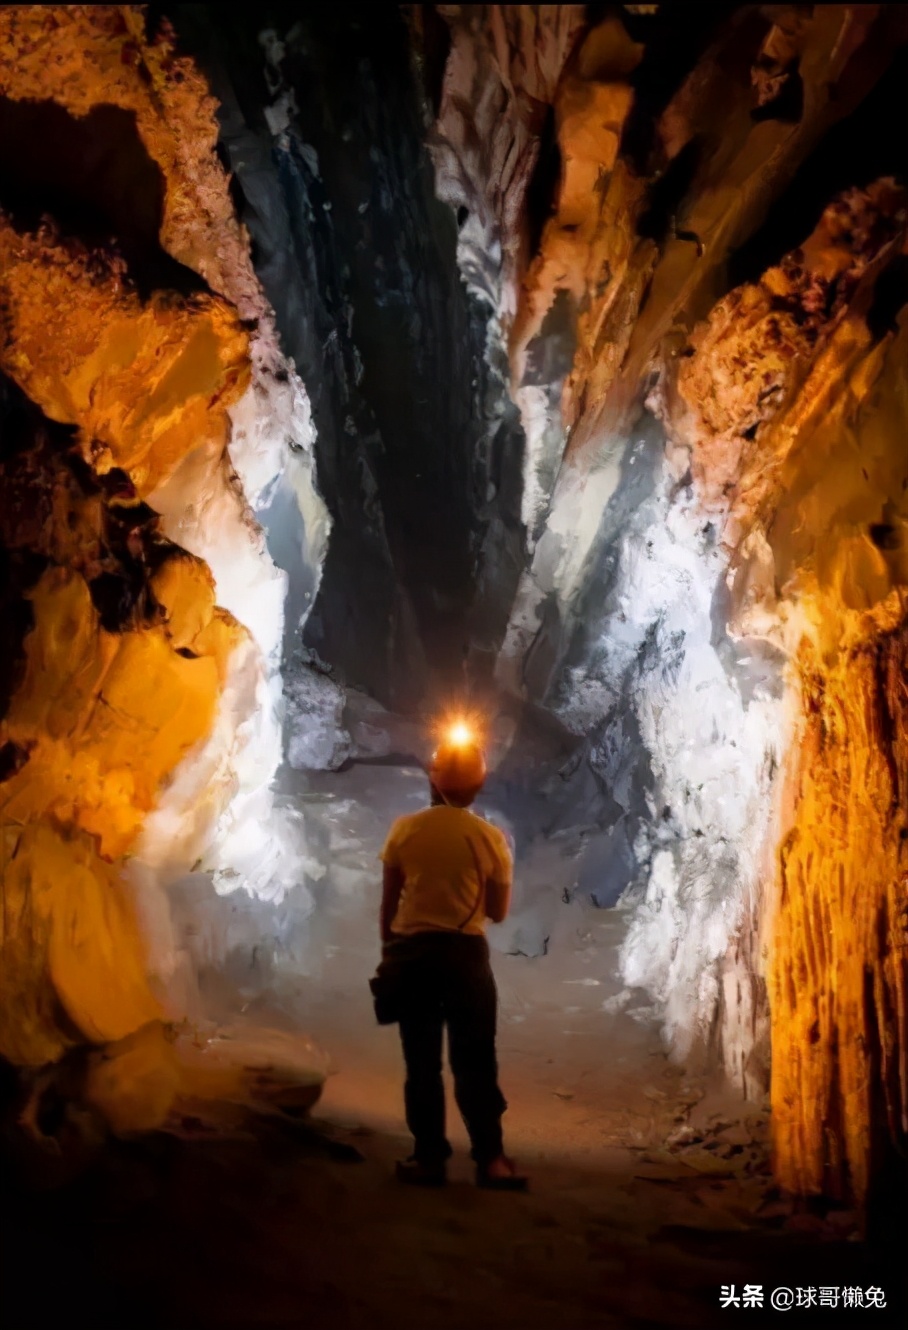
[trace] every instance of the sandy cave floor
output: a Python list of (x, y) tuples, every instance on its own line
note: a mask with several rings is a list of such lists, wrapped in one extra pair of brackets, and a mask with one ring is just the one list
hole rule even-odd
[(527, 958), (492, 950), (501, 999), (499, 1047), (509, 1149), (533, 1175), (527, 1196), (489, 1195), (473, 1188), (464, 1132), (451, 1106), (452, 1180), (445, 1192), (412, 1192), (393, 1183), (393, 1160), (407, 1153), (397, 1032), (373, 1023), (366, 981), (376, 962), (377, 846), (391, 816), (423, 802), (423, 786), (413, 772), (359, 766), (344, 774), (292, 779), (329, 870), (317, 886), (305, 975), (278, 971), (233, 993), (215, 973), (208, 976), (209, 999), (243, 1040), (265, 1027), (291, 1039), (309, 1033), (327, 1053), (331, 1072), (309, 1123), (259, 1116), (218, 1129), (185, 1112), (167, 1132), (111, 1146), (71, 1184), (43, 1194), (8, 1192), (4, 1208), (5, 1325), (13, 1330), (62, 1324), (63, 1319), (130, 1330), (204, 1330), (474, 1328), (719, 1326), (738, 1314), (754, 1325), (775, 1323), (782, 1312), (719, 1308), (721, 1285), (805, 1286), (882, 1284), (890, 1296), (889, 1310), (795, 1309), (791, 1316), (820, 1326), (861, 1314), (880, 1324), (904, 1324), (894, 1270), (884, 1251), (855, 1241), (853, 1217), (846, 1211), (796, 1213), (774, 1193), (768, 1171), (766, 1107), (742, 1102), (667, 1060), (646, 1002), (622, 991), (615, 967), (626, 916), (563, 899), (572, 871), (569, 851), (541, 843), (523, 859), (516, 916), (543, 894), (560, 906), (548, 915), (548, 954)]

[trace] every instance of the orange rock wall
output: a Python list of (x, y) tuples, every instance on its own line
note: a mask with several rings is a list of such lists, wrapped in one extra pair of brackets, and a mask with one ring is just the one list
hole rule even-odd
[(692, 334), (691, 353), (663, 377), (664, 407), (676, 444), (683, 440), (706, 505), (731, 510), (726, 537), (735, 543), (735, 630), (769, 638), (785, 651), (804, 713), (796, 748), (790, 753), (784, 829), (776, 881), (767, 890), (763, 939), (771, 1018), (773, 1126), (776, 1176), (791, 1191), (866, 1199), (875, 1172), (904, 1146), (908, 1117), (908, 808), (904, 742), (908, 595), (908, 312), (882, 333), (869, 327), (874, 294), (884, 289), (905, 243), (908, 200), (891, 182), (883, 181), (832, 202), (803, 246), (755, 284), (732, 292)]
[(249, 380), (248, 335), (241, 329), (236, 311), (223, 301), (201, 296), (188, 300), (167, 292), (155, 293), (145, 305), (115, 274), (96, 274), (85, 260), (51, 235), (23, 236), (0, 224), (0, 289), (8, 334), (0, 354), (0, 366), (52, 420), (78, 426), (85, 460), (101, 474), (115, 466), (127, 472), (140, 494), (146, 496), (169, 477), (184, 456), (210, 439), (225, 447), (228, 431), (226, 408), (239, 397)]
[(201, 275), (214, 292), (230, 296), (245, 319), (264, 314), (266, 306), (251, 266), (246, 237), (236, 220), (225, 175), (216, 157), (217, 127), (214, 98), (190, 60), (179, 57), (166, 35), (151, 43), (145, 40), (144, 6), (126, 5), (9, 5), (0, 12), (0, 94), (18, 100), (51, 99), (76, 116), (84, 116), (97, 104), (114, 105), (135, 114), (138, 135), (165, 178), (165, 201), (160, 236), (161, 244), (172, 256)]
[(264, 310), (217, 158), (214, 106), (201, 77), (163, 41), (145, 44), (143, 11), (130, 6), (11, 6), (0, 15), (0, 93), (12, 99), (52, 99), (78, 118), (103, 101), (133, 112), (141, 140), (164, 175), (161, 246), (205, 278), (214, 293), (188, 297), (163, 289), (141, 299), (119, 254), (94, 252), (60, 234), (51, 218), (37, 233), (18, 230), (0, 215), (0, 367), (37, 408), (30, 445), (9, 444), (0, 464), (3, 538), (28, 622), (7, 714), (0, 721), (0, 750), (6, 759), (0, 791), (3, 908), (0, 912), (0, 1054), (28, 1067), (55, 1060), (73, 1044), (119, 1041), (162, 1015), (148, 985), (144, 948), (122, 871), (148, 816), (182, 760), (208, 738), (233, 653), (248, 638), (245, 629), (215, 604), (214, 580), (205, 563), (165, 539), (144, 498), (166, 482), (191, 453), (227, 460), (228, 410), (249, 384), (249, 336), (239, 322)]
[(782, 843), (769, 953), (773, 1046), (772, 1100), (775, 1171), (781, 1184), (795, 1193), (865, 1198), (876, 1173), (895, 1164), (908, 1131), (908, 750), (908, 623), (848, 652), (831, 668), (818, 668), (807, 652), (802, 664), (807, 710), (794, 785), (792, 825)]
[[(784, 1185), (801, 1194), (826, 1190), (863, 1199), (886, 1150), (904, 1149), (908, 1124), (906, 1013), (906, 883), (905, 616), (908, 599), (908, 351), (904, 309), (898, 327), (874, 327), (874, 297), (898, 280), (894, 264), (905, 244), (905, 200), (889, 180), (845, 195), (827, 209), (813, 235), (760, 280), (728, 292), (725, 267), (831, 125), (858, 107), (906, 38), (903, 6), (824, 5), (731, 13), (657, 118), (647, 174), (622, 151), (622, 129), (634, 121), (634, 72), (645, 55), (613, 17), (574, 37), (549, 100), (554, 112), (562, 172), (537, 253), (508, 269), (521, 282), (517, 299), (501, 298), (518, 402), (529, 352), (560, 292), (567, 294), (577, 348), (561, 394), (562, 466), (547, 501), (549, 514), (566, 513), (558, 579), (567, 600), (585, 576), (592, 545), (576, 535), (586, 479), (620, 452), (645, 397), (667, 427), (670, 466), (680, 480), (689, 465), (704, 515), (719, 522), (730, 563), (732, 633), (768, 639), (788, 656), (790, 696), (799, 698), (804, 716), (786, 773), (785, 831), (776, 880), (764, 882), (752, 935), (733, 949), (747, 969), (764, 969), (771, 1008), (776, 1171)], [(468, 38), (463, 16), (451, 11), (455, 50), (436, 131), (469, 164), (474, 190), (495, 145), (464, 131), (470, 103), (454, 96)], [(523, 581), (498, 672), (504, 681), (519, 680), (552, 586), (549, 549)], [(639, 232), (659, 182), (694, 148), (693, 165), (659, 241)], [(795, 117), (766, 113), (795, 69), (804, 105)], [(539, 423), (525, 418), (528, 433), (542, 434)], [(505, 233), (502, 253), (519, 252)]]
[[(624, 436), (639, 407), (641, 385), (666, 351), (678, 351), (691, 321), (711, 308), (729, 254), (749, 235), (824, 131), (858, 104), (888, 62), (887, 40), (898, 41), (899, 16), (878, 20), (880, 6), (822, 5), (798, 34), (800, 68), (806, 86), (804, 114), (796, 125), (772, 119), (755, 123), (751, 113), (759, 98), (760, 64), (755, 62), (750, 87), (742, 87), (740, 75), (741, 19), (731, 17), (658, 119), (661, 175), (697, 137), (709, 145), (699, 161), (689, 191), (679, 203), (667, 238), (661, 245), (636, 233), (650, 195), (649, 184), (619, 152), (621, 134), (635, 104), (629, 82), (644, 50), (624, 35), (617, 19), (606, 19), (583, 40), (559, 84), (554, 101), (564, 168), (553, 214), (544, 231), (539, 253), (526, 274), (512, 340), (516, 364), (559, 290), (569, 290), (577, 308), (578, 352), (564, 392), (563, 408), (572, 459), (586, 448), (594, 454), (604, 429)], [(837, 96), (829, 98), (829, 84), (836, 84)], [(721, 122), (722, 136), (709, 132)]]
[(768, 935), (774, 1066), (772, 1093), (776, 1167), (780, 1180), (794, 1191), (866, 1197), (881, 1169), (895, 1167), (908, 1133), (908, 579), (908, 323), (903, 314), (900, 331), (874, 347), (866, 332), (849, 340), (864, 350), (840, 370), (836, 405), (803, 435), (779, 478), (785, 487), (770, 531), (780, 583), (808, 622), (796, 658), (805, 710), (803, 736), (792, 774), (790, 828), (783, 840)]

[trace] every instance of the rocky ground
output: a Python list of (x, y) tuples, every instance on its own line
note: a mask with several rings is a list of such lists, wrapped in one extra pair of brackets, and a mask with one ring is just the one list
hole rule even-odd
[[(58, 1325), (65, 1319), (118, 1330), (423, 1330), (721, 1326), (741, 1315), (750, 1326), (769, 1325), (783, 1313), (720, 1304), (722, 1286), (761, 1285), (765, 1303), (775, 1287), (814, 1289), (817, 1305), (792, 1309), (795, 1321), (830, 1326), (859, 1312), (819, 1306), (817, 1289), (883, 1287), (890, 1306), (860, 1311), (878, 1324), (903, 1324), (896, 1275), (883, 1245), (860, 1242), (855, 1216), (844, 1208), (796, 1207), (771, 1185), (766, 1105), (747, 1104), (666, 1057), (651, 1006), (617, 979), (616, 958), (627, 921), (621, 909), (597, 910), (570, 891), (574, 865), (570, 837), (525, 855), (514, 919), (492, 939), (501, 1000), (500, 1049), (509, 1149), (533, 1176), (526, 1196), (489, 1195), (473, 1187), (463, 1131), (452, 1110), (452, 1180), (444, 1192), (414, 1193), (393, 1182), (393, 1161), (406, 1152), (396, 1029), (374, 1026), (366, 982), (376, 960), (377, 847), (388, 818), (425, 797), (417, 775), (398, 768), (359, 768), (307, 779), (300, 791), (310, 855), (327, 870), (309, 883), (314, 908), (303, 929), (285, 922), (267, 966), (260, 957), (268, 922), (228, 897), (226, 916), (196, 917), (194, 944), (212, 960), (202, 977), (203, 997), (221, 1021), (216, 1051), (254, 1065), (242, 1103), (183, 1098), (165, 1131), (97, 1148), (65, 1176), (12, 1170), (3, 1207), (4, 1325), (13, 1330)], [(306, 1115), (307, 1090), (294, 1091), (292, 1065), (320, 1062), (309, 1036), (325, 1051), (329, 1073), (319, 1103)]]
[[(885, 1287), (891, 1307), (862, 1313), (880, 1324), (899, 1325), (892, 1274), (877, 1254), (845, 1236), (845, 1216), (793, 1215), (768, 1198), (767, 1177), (748, 1162), (749, 1148), (726, 1159), (721, 1155), (740, 1146), (716, 1122), (696, 1154), (608, 1146), (594, 1162), (572, 1156), (570, 1133), (550, 1139), (548, 1151), (522, 1152), (533, 1173), (533, 1190), (526, 1196), (488, 1195), (473, 1188), (462, 1165), (444, 1192), (414, 1193), (397, 1187), (389, 1173), (404, 1141), (361, 1125), (334, 1128), (325, 1140), (299, 1124), (261, 1119), (242, 1130), (209, 1132), (192, 1118), (180, 1129), (108, 1148), (90, 1171), (68, 1187), (44, 1195), (5, 1193), (4, 1322), (11, 1330), (58, 1325), (65, 1320), (120, 1330), (271, 1330), (276, 1327), (314, 1327), (318, 1330), (391, 1330), (400, 1327), (482, 1328), (719, 1326), (745, 1313), (748, 1325), (768, 1325), (777, 1318), (768, 1308), (721, 1309), (722, 1285), (761, 1284), (766, 1298), (774, 1287)], [(815, 1325), (837, 1324), (850, 1313), (812, 1308), (794, 1313)]]

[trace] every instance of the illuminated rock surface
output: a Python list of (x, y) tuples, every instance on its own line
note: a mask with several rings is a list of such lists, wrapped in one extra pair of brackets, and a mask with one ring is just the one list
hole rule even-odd
[[(319, 566), (326, 527), (311, 481), (311, 436), (305, 395), (281, 359), (215, 151), (216, 128), (205, 83), (165, 42), (147, 46), (137, 9), (12, 9), (1, 18), (0, 67), (5, 169), (2, 271), (4, 404), (3, 515), (8, 645), (2, 798), (4, 849), (4, 1056), (35, 1067), (79, 1043), (117, 1041), (174, 1011), (166, 906), (158, 929), (147, 928), (156, 894), (203, 859), (226, 891), (242, 883), (267, 891), (297, 869), (294, 843), (287, 872), (270, 784), (281, 755), (279, 674), (286, 579), (274, 568), (250, 506), (288, 492), (293, 502), (286, 538), (297, 543), (295, 569)], [(89, 1096), (113, 1128), (156, 1124), (170, 1109), (176, 1080), (166, 1042), (144, 1042), (130, 1071), (97, 1081)], [(45, 130), (59, 134), (65, 166), (22, 153), (22, 143)], [(143, 1111), (129, 1082), (146, 1076), (149, 1094)], [(251, 336), (241, 319), (258, 319)]]
[[(551, 113), (542, 216), (527, 207), (496, 218), (500, 282), (485, 285), (510, 347), (512, 386), (527, 436), (523, 514), (533, 555), (516, 597), (497, 672), (505, 686), (553, 705), (579, 735), (635, 854), (617, 861), (638, 902), (622, 953), (623, 972), (662, 1003), (668, 1036), (682, 1056), (710, 1031), (728, 1071), (747, 1091), (766, 1083), (772, 1042), (777, 1169), (794, 1190), (865, 1193), (870, 1160), (885, 1159), (907, 1130), (904, 923), (906, 849), (892, 702), (871, 662), (895, 660), (906, 600), (904, 312), (905, 195), (891, 176), (904, 165), (881, 149), (904, 69), (902, 16), (889, 6), (780, 11), (773, 27), (743, 9), (716, 24), (703, 10), (682, 30), (664, 7), (620, 21), (612, 16), (559, 49), (561, 72), (546, 97)], [(515, 10), (511, 31), (451, 8), (452, 48), (435, 128), (444, 196), (474, 216), (499, 206), (496, 154), (520, 132), (521, 92), (538, 95), (537, 72), (519, 54), (535, 19)], [(491, 50), (502, 111), (495, 120), (469, 86)], [(645, 393), (668, 438), (664, 460), (640, 411)], [(467, 280), (479, 282), (467, 239), (459, 254)], [(859, 938), (846, 942), (860, 897)], [(843, 777), (859, 761), (867, 777)]]
[[(286, 1011), (303, 1027), (324, 973), (361, 982), (380, 828), (368, 806), (417, 805), (433, 707), (464, 691), (493, 712), (489, 810), (517, 836), (521, 883), (512, 919), (492, 936), (498, 963), (599, 992), (594, 1014), (659, 1030), (676, 1061), (722, 1067), (739, 1095), (772, 1097), (773, 1169), (785, 1189), (872, 1206), (898, 1170), (908, 1128), (906, 605), (908, 598), (908, 357), (905, 168), (887, 132), (904, 101), (904, 6), (699, 7), (463, 6), (252, 11), (179, 6), (7, 6), (0, 14), (0, 531), (4, 558), (0, 778), (3, 885), (0, 1054), (33, 1078), (26, 1123), (38, 1141), (45, 1087), (76, 1075), (87, 1119), (119, 1134), (174, 1124), (173, 1104), (195, 1098), (195, 1116), (310, 1106), (325, 1074), (314, 1045), (237, 1023), (220, 1043), (211, 1021)], [(338, 1031), (357, 1023), (336, 989)], [(576, 946), (602, 924), (609, 948)], [(200, 1047), (171, 1023), (191, 1016)]]

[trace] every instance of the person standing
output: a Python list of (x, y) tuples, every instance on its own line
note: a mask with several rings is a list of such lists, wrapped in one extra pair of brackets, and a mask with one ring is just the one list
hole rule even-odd
[[(406, 1072), (404, 1095), (407, 1124), (415, 1142), (412, 1156), (396, 1165), (399, 1180), (412, 1185), (439, 1186), (446, 1182), (446, 1163), (452, 1152), (446, 1136), (442, 1049), (445, 1028), (457, 1104), (468, 1131), (478, 1186), (502, 1190), (525, 1190), (528, 1180), (504, 1152), (501, 1120), (507, 1106), (499, 1086), (496, 1047), (497, 995), (485, 932), (485, 921), (502, 922), (509, 912), (513, 861), (504, 833), (469, 809), (487, 777), (482, 748), (459, 725), (434, 754), (429, 772), (431, 806), (394, 821), (380, 856), (384, 865), (380, 927), (383, 957), (373, 984), (379, 1021), (398, 1021)], [(393, 995), (383, 1018), (379, 1009), (378, 992)]]

